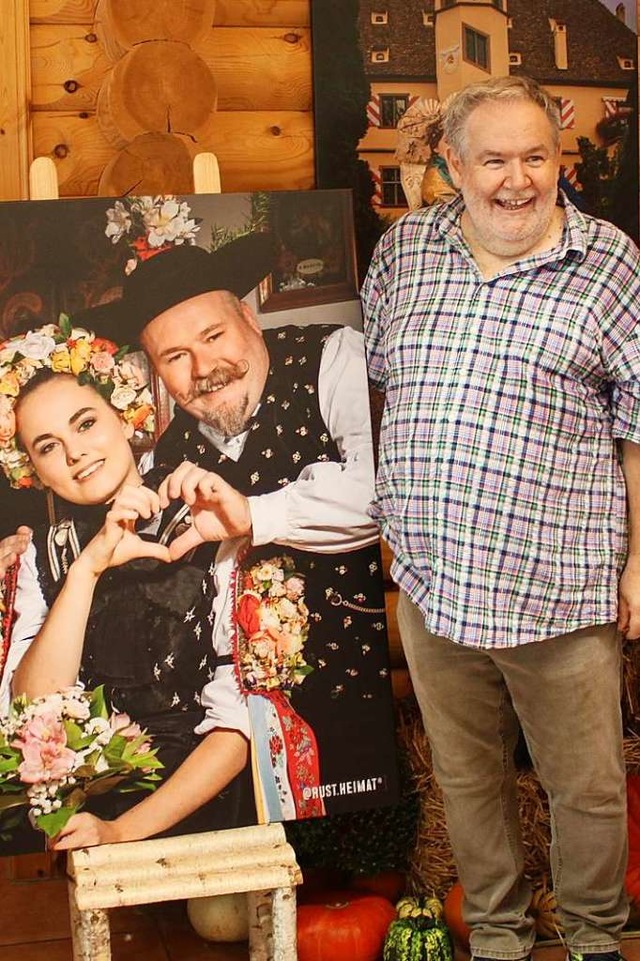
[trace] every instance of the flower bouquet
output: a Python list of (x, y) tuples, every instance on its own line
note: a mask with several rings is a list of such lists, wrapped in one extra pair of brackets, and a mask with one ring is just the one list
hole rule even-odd
[(303, 649), (308, 633), (309, 612), (304, 599), (305, 581), (295, 570), (292, 558), (284, 555), (256, 564), (239, 574), (236, 608), (236, 621), (238, 628), (238, 661), (245, 690), (269, 692), (279, 690), (288, 693), (314, 669), (304, 661)]
[(54, 837), (83, 805), (88, 797), (113, 790), (126, 791), (153, 790), (160, 777), (156, 772), (163, 767), (145, 732), (126, 715), (108, 711), (102, 686), (87, 692), (78, 686), (30, 700), (22, 695), (13, 701), (7, 718), (0, 721), (0, 830), (11, 828), (11, 817), (21, 808), (27, 807), (30, 821), (50, 837)]

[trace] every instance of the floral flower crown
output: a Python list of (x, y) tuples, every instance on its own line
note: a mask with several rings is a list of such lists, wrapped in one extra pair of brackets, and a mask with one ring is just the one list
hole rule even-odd
[(22, 389), (39, 370), (47, 368), (57, 373), (73, 374), (81, 385), (90, 385), (117, 410), (121, 417), (137, 431), (153, 433), (155, 426), (153, 399), (146, 376), (135, 364), (123, 359), (129, 350), (80, 327), (73, 327), (68, 315), (60, 314), (59, 325), (49, 324), (0, 343), (0, 465), (13, 488), (39, 487), (38, 479), (28, 455), (19, 448), (16, 439), (15, 405)]

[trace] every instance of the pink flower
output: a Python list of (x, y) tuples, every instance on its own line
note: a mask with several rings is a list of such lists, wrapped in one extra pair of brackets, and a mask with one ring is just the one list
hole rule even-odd
[(29, 719), (22, 728), (19, 736), (14, 742), (14, 746), (23, 748), (27, 745), (38, 743), (56, 745), (63, 747), (67, 744), (66, 734), (62, 722), (53, 710), (45, 710)]
[(109, 722), (113, 732), (129, 740), (134, 739), (142, 734), (142, 728), (136, 723), (131, 721), (130, 717), (125, 713), (113, 714), (110, 717)]
[(286, 597), (293, 601), (299, 599), (304, 593), (305, 585), (303, 577), (293, 576), (285, 580)]
[(34, 784), (54, 780), (58, 780), (73, 770), (75, 759), (75, 755), (73, 751), (55, 742), (44, 742), (34, 741), (25, 744), (22, 748), (23, 760), (18, 769), (21, 779), (25, 783)]
[(32, 717), (21, 730), (21, 737), (12, 744), (22, 750), (23, 760), (19, 767), (20, 778), (27, 784), (59, 779), (73, 769), (75, 760), (75, 753), (67, 747), (66, 733), (61, 722), (52, 711)]
[(9, 398), (4, 395), (0, 395), (0, 446), (5, 446), (11, 441), (15, 434), (16, 426), (16, 422), (13, 407)]
[(95, 372), (101, 374), (107, 374), (114, 368), (115, 362), (112, 355), (106, 351), (102, 350), (93, 354), (91, 358), (91, 365)]

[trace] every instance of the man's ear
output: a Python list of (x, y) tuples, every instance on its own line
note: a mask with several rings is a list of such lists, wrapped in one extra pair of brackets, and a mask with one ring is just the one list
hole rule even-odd
[(254, 331), (262, 336), (262, 329), (252, 308), (244, 301), (240, 299), (240, 308), (245, 320)]
[(460, 190), (461, 184), (461, 180), (462, 162), (459, 156), (445, 140), (444, 147), (444, 155), (450, 176), (456, 188)]

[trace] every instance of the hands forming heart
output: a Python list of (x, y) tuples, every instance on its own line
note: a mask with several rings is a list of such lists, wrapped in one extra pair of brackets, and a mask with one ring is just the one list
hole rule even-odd
[(176, 560), (195, 547), (207, 541), (217, 541), (250, 534), (252, 525), (248, 499), (216, 474), (205, 470), (189, 462), (185, 461), (161, 483), (158, 493), (161, 507), (166, 508), (173, 499), (181, 498), (191, 509), (192, 526), (170, 544), (169, 551), (171, 560)]
[[(136, 558), (149, 557), (168, 563), (178, 559), (200, 544), (250, 534), (251, 522), (248, 500), (216, 474), (204, 470), (189, 462), (184, 462), (163, 481), (157, 493), (148, 487), (126, 485), (115, 498), (106, 516), (104, 526), (81, 553), (94, 576), (98, 576), (105, 570)], [(134, 528), (140, 519), (149, 520), (176, 499), (182, 499), (190, 508), (192, 522), (190, 527), (173, 541), (169, 547), (141, 538)]]

